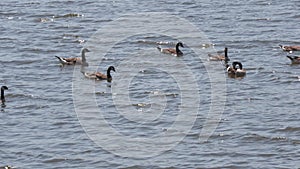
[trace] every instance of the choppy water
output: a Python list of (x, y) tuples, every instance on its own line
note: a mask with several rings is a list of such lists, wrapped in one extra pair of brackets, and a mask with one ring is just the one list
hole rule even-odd
[[(1, 35), (0, 40), (0, 57), (1, 85), (7, 85), (9, 89), (6, 93), (6, 107), (1, 109), (0, 165), (11, 165), (17, 168), (224, 168), (300, 168), (299, 88), (300, 84), (299, 65), (292, 65), (279, 48), (279, 44), (300, 44), (299, 39), (300, 3), (296, 1), (263, 1), (259, 0), (241, 1), (194, 1), (190, 0), (176, 1), (59, 1), (29, 1), (25, 2), (4, 0), (0, 2)], [(114, 46), (104, 58), (100, 57), (99, 70), (104, 71), (108, 65), (115, 65), (117, 72), (113, 74), (114, 80), (112, 86), (105, 82), (93, 82), (81, 76), (77, 79), (95, 89), (95, 93), (87, 93), (83, 96), (94, 97), (99, 107), (109, 125), (125, 136), (159, 139), (159, 134), (168, 131), (180, 113), (182, 98), (192, 99), (196, 96), (182, 97), (180, 87), (174, 75), (183, 74), (179, 63), (185, 63), (196, 77), (196, 90), (199, 94), (199, 104), (191, 108), (199, 111), (191, 130), (185, 133), (182, 141), (170, 149), (153, 157), (145, 158), (131, 158), (132, 154), (121, 156), (110, 152), (93, 141), (86, 133), (79, 120), (75, 110), (77, 105), (90, 110), (89, 104), (74, 105), (74, 89), (73, 66), (61, 68), (54, 56), (79, 56), (81, 48), (87, 44), (89, 39), (98, 29), (125, 14), (144, 13), (145, 12), (165, 12), (186, 19), (204, 33), (209, 40), (215, 44), (214, 49), (221, 50), (227, 45), (231, 59), (241, 61), (248, 73), (244, 79), (233, 79), (226, 77), (226, 103), (221, 119), (216, 129), (207, 142), (199, 143), (199, 134), (205, 122), (212, 98), (211, 82), (204, 65), (209, 66), (217, 71), (224, 71), (221, 62), (207, 62), (198, 59), (189, 47), (182, 50), (187, 54), (180, 58), (158, 54), (156, 42), (173, 42), (177, 40), (158, 34), (141, 34), (123, 39)], [(113, 86), (123, 84), (117, 79), (129, 75), (134, 75), (128, 91), (132, 104), (120, 105), (146, 114), (148, 109), (154, 105), (166, 108), (153, 122), (143, 118), (143, 114), (137, 114), (144, 122), (140, 123), (126, 119), (116, 110), (113, 100), (115, 93), (111, 91)], [(122, 61), (135, 56), (146, 57), (159, 56), (159, 61), (148, 60), (153, 69), (138, 70), (135, 74), (129, 69), (121, 69), (120, 65)], [(167, 60), (178, 71), (166, 72), (158, 67)], [(198, 46), (187, 46), (207, 52), (213, 48), (202, 49), (200, 40)], [(103, 36), (103, 43), (108, 42), (110, 37)], [(190, 30), (183, 30), (182, 36), (188, 35)], [(121, 142), (109, 143), (118, 147)], [(156, 101), (152, 106), (149, 97)], [(139, 61), (130, 65), (138, 67)], [(166, 105), (162, 104), (159, 99), (165, 101)]]

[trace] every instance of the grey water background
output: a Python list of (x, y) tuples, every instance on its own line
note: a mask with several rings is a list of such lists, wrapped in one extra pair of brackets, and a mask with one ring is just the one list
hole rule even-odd
[[(0, 165), (10, 165), (20, 168), (300, 168), (299, 92), (300, 82), (299, 65), (291, 65), (284, 52), (279, 49), (278, 44), (299, 44), (300, 3), (296, 1), (262, 1), (258, 0), (244, 1), (193, 1), (189, 0), (177, 1), (39, 1), (16, 1), (2, 0), (0, 4), (1, 36), (0, 55), (1, 85), (6, 85), (10, 88), (6, 93), (6, 107), (1, 109)], [(181, 142), (172, 149), (152, 158), (136, 159), (118, 156), (106, 151), (91, 140), (81, 126), (74, 109), (72, 90), (72, 78), (74, 67), (70, 66), (62, 69), (54, 56), (78, 56), (86, 41), (102, 26), (124, 14), (140, 12), (168, 12), (188, 20), (202, 31), (215, 45), (216, 51), (228, 46), (230, 59), (242, 61), (248, 75), (243, 79), (232, 79), (226, 77), (227, 97), (225, 108), (220, 123), (208, 142), (199, 143), (199, 135), (211, 100), (209, 79), (201, 62), (196, 62), (188, 48), (182, 50), (187, 53), (183, 58), (199, 78), (200, 107), (199, 116), (192, 129)], [(144, 83), (150, 83), (148, 87), (150, 93), (161, 87), (167, 94), (167, 106), (162, 118), (154, 123), (158, 128), (151, 128), (153, 124), (145, 127), (138, 126), (120, 116), (111, 105), (110, 88), (106, 82), (96, 82), (97, 101), (103, 104), (106, 111), (106, 117), (113, 127), (124, 134), (142, 137), (150, 137), (160, 132), (159, 128), (167, 128), (176, 117), (180, 100), (180, 89), (172, 77), (166, 73), (158, 70), (150, 70), (137, 75), (130, 89), (130, 96), (134, 104), (147, 101), (148, 93), (141, 93)], [(131, 37), (117, 44), (115, 48), (99, 66), (99, 70), (105, 71), (108, 64), (116, 64), (125, 56), (129, 57), (132, 50), (144, 50), (148, 52), (153, 50), (153, 54), (159, 54), (154, 43), (139, 43), (139, 39), (148, 42), (175, 40), (167, 37), (152, 34)], [(220, 62), (211, 62), (211, 67), (223, 67)], [(168, 59), (172, 56), (162, 55)]]

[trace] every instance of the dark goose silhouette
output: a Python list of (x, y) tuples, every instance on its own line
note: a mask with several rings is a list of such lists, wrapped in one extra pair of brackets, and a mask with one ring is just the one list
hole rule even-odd
[(175, 48), (162, 48), (158, 46), (157, 49), (161, 52), (166, 54), (170, 54), (176, 56), (182, 56), (183, 54), (183, 52), (178, 48), (180, 47), (184, 47), (182, 43), (183, 42), (179, 42), (177, 43)]
[(106, 81), (111, 82), (112, 80), (111, 71), (114, 71), (115, 73), (115, 68), (113, 66), (109, 66), (107, 70), (107, 74), (106, 75), (100, 72), (86, 73), (88, 72), (81, 72), (83, 73), (85, 77), (92, 79), (99, 80), (108, 80)]

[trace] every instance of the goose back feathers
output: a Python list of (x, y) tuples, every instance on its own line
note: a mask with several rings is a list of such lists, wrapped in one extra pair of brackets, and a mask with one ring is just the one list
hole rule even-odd
[(220, 54), (219, 53), (215, 55), (211, 54), (208, 54), (210, 62), (211, 61), (223, 61), (227, 62), (231, 59), (228, 58), (228, 49), (226, 46), (224, 50), (224, 55)]
[(170, 54), (176, 56), (182, 56), (183, 54), (183, 52), (178, 48), (180, 47), (184, 47), (182, 43), (183, 42), (179, 42), (177, 43), (175, 48), (162, 48), (158, 46), (157, 48), (161, 53)]
[(285, 51), (292, 53), (294, 51), (300, 51), (300, 46), (292, 45), (294, 46), (289, 46), (279, 45), (282, 50)]
[(106, 81), (111, 82), (112, 80), (111, 71), (114, 71), (115, 73), (115, 68), (113, 66), (109, 66), (107, 70), (107, 74), (106, 75), (100, 72), (96, 72), (92, 73), (82, 72), (84, 75), (86, 77), (90, 79), (101, 80), (108, 80)]
[(83, 48), (81, 52), (81, 57), (77, 57), (65, 58), (57, 56), (55, 56), (57, 59), (58, 57), (58, 59), (62, 65), (73, 65), (77, 64), (85, 66), (88, 66), (88, 64), (86, 60), (85, 54), (86, 52), (90, 52), (91, 51), (86, 48)]

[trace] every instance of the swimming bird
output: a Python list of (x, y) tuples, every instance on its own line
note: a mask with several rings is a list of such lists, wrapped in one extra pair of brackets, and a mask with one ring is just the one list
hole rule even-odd
[(116, 72), (115, 71), (115, 68), (113, 66), (109, 66), (107, 70), (107, 74), (106, 75), (100, 72), (89, 73), (81, 71), (83, 72), (81, 73), (83, 73), (85, 77), (92, 79), (99, 80), (108, 80), (106, 81), (110, 82), (112, 81), (112, 77), (110, 73), (112, 71)]
[(297, 45), (291, 46), (287, 46), (279, 45), (280, 47), (283, 51), (288, 51), (286, 52), (292, 53), (294, 51), (300, 51), (300, 46), (295, 46)]
[(7, 166), (1, 166), (0, 169), (13, 169), (13, 167), (11, 166), (5, 165)]
[(179, 49), (179, 45), (180, 47), (184, 47), (182, 43), (183, 42), (179, 42), (177, 43), (175, 48), (162, 48), (158, 46), (157, 49), (161, 52), (166, 54), (170, 54), (176, 56), (182, 56), (183, 54), (183, 52)]
[(224, 55), (220, 54), (215, 55), (209, 54), (208, 54), (210, 62), (211, 61), (223, 61), (227, 62), (231, 60), (228, 58), (228, 53), (227, 55), (228, 51), (228, 49), (226, 46), (224, 50)]
[(91, 51), (86, 48), (83, 48), (81, 51), (81, 58), (79, 57), (63, 58), (64, 57), (54, 56), (59, 59), (60, 63), (63, 65), (73, 65), (77, 64), (85, 66), (88, 66), (88, 64), (86, 60), (85, 54), (86, 52), (90, 52)]
[[(230, 67), (227, 63), (226, 68), (227, 66), (227, 72), (230, 77), (242, 77), (246, 75), (246, 71), (247, 70), (243, 69), (242, 63), (240, 62), (235, 61), (235, 62), (232, 63), (232, 67)], [(236, 67), (238, 64), (238, 68)]]
[(9, 89), (8, 88), (7, 86), (2, 86), (1, 89), (1, 103), (4, 104), (5, 102), (5, 100), (4, 91)]
[(300, 57), (298, 56), (288, 56), (287, 54), (287, 56), (291, 61), (292, 64), (300, 64)]

